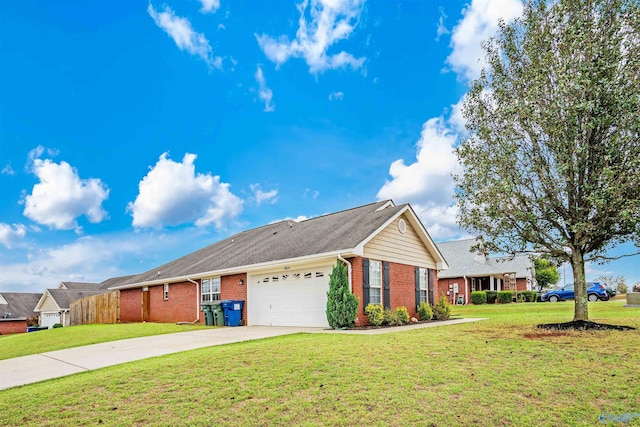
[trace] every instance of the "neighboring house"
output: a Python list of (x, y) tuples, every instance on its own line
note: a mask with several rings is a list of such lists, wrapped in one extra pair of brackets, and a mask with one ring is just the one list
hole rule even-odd
[(120, 322), (200, 322), (204, 320), (201, 304), (228, 299), (245, 301), (242, 317), (245, 324), (256, 325), (328, 327), (325, 313), (329, 278), (333, 266), (339, 261), (347, 264), (351, 289), (359, 300), (358, 324), (367, 324), (364, 308), (369, 303), (381, 304), (389, 309), (404, 305), (413, 316), (420, 301), (433, 302), (438, 271), (447, 268), (447, 263), (409, 204), (397, 206), (387, 200), (298, 222), (287, 220), (242, 232), (132, 278), (128, 284), (109, 287), (120, 292)]
[(4, 335), (9, 334), (26, 332), (28, 318), (35, 316), (33, 309), (39, 300), (42, 294), (34, 293), (24, 293), (2, 292), (0, 295), (0, 334)]
[(533, 262), (530, 256), (525, 254), (508, 257), (498, 257), (488, 258), (480, 252), (471, 252), (471, 247), (477, 243), (476, 238), (440, 243), (436, 244), (448, 262), (450, 268), (440, 274), (438, 280), (438, 294), (447, 295), (450, 302), (455, 303), (462, 297), (465, 304), (470, 301), (470, 293), (474, 291), (491, 290), (499, 291), (504, 290), (512, 290), (516, 291), (533, 290), (535, 279), (535, 270)]
[(108, 292), (108, 290), (95, 283), (73, 282), (61, 282), (56, 289), (46, 289), (33, 310), (38, 313), (40, 326), (46, 326), (50, 328), (56, 324), (60, 324), (64, 326), (70, 326), (69, 313), (70, 303), (78, 299), (90, 296)]

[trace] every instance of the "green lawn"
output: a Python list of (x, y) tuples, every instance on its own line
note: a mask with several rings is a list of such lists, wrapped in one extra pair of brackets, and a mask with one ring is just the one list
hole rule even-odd
[(165, 323), (134, 323), (130, 324), (106, 325), (85, 325), (53, 329), (21, 334), (4, 335), (0, 336), (0, 360), (50, 351), (129, 338), (156, 335), (186, 331), (205, 327), (190, 325), (180, 325)]
[[(0, 425), (199, 425), (260, 425), (501, 426), (535, 426), (598, 425), (601, 412), (617, 415), (640, 413), (639, 372), (640, 331), (549, 332), (536, 329), (535, 324), (572, 320), (572, 302), (455, 307), (452, 313), (465, 317), (489, 317), (482, 322), (377, 335), (303, 334), (202, 349), (140, 361), (36, 384), (0, 391)], [(640, 327), (640, 309), (623, 308), (624, 301), (590, 303), (592, 320)], [(634, 418), (628, 425), (640, 425), (640, 418)]]

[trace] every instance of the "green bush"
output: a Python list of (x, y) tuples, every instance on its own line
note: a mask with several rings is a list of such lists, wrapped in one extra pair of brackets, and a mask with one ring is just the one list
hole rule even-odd
[(394, 309), (394, 313), (397, 315), (399, 322), (400, 325), (408, 324), (410, 319), (410, 317), (407, 308), (404, 306), (399, 306)]
[(389, 309), (384, 309), (384, 313), (383, 318), (384, 316), (383, 324), (386, 325), (393, 326), (397, 326), (401, 324), (398, 315), (398, 313)]
[(365, 310), (365, 314), (367, 314), (369, 322), (370, 323), (375, 326), (381, 326), (385, 320), (383, 308), (380, 304), (368, 304)]
[(499, 292), (490, 290), (489, 291), (485, 291), (486, 295), (487, 303), (490, 304), (495, 304), (497, 297), (497, 293)]
[(497, 294), (497, 299), (499, 304), (511, 303), (513, 300), (513, 296), (514, 292), (512, 291), (499, 291)]
[(451, 306), (444, 295), (437, 302), (433, 308), (433, 320), (445, 320), (449, 319), (451, 310)]
[(537, 298), (537, 292), (535, 291), (523, 291), (519, 293), (519, 294), (524, 302), (536, 302)]
[(54, 324), (52, 327), (53, 329), (58, 328), (62, 328), (63, 326), (62, 324), (58, 323)]
[(433, 317), (433, 312), (431, 307), (428, 303), (424, 302), (421, 302), (419, 306), (417, 311), (421, 321), (428, 321), (432, 319)]
[(329, 290), (327, 293), (326, 316), (330, 327), (338, 329), (339, 328), (353, 327), (355, 324), (358, 304), (358, 300), (351, 291), (347, 275), (347, 268), (343, 263), (337, 262), (332, 271), (329, 278)]
[(471, 292), (471, 302), (475, 305), (483, 304), (487, 302), (487, 293), (484, 291), (475, 291)]

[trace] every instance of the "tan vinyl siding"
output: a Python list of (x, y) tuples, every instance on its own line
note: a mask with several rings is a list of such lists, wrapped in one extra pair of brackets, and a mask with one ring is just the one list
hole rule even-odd
[[(435, 269), (437, 266), (433, 257), (425, 246), (408, 219), (403, 215), (394, 221), (383, 230), (364, 246), (364, 257), (372, 259), (381, 260)], [(401, 234), (398, 223), (400, 219), (404, 219), (406, 226), (406, 232)]]
[(42, 305), (40, 309), (41, 312), (57, 311), (61, 310), (60, 309), (55, 302), (51, 296), (47, 295), (46, 295)]

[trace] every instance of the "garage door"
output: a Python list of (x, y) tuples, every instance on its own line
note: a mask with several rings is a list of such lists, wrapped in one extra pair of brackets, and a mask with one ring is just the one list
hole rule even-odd
[(328, 327), (325, 311), (326, 307), (329, 277), (333, 266), (322, 266), (291, 271), (250, 276), (248, 292), (248, 323), (252, 325), (286, 326)]
[(55, 324), (60, 323), (60, 317), (59, 313), (55, 312), (57, 313), (41, 313), (41, 318), (42, 322), (40, 326), (43, 327), (45, 326), (50, 328)]

